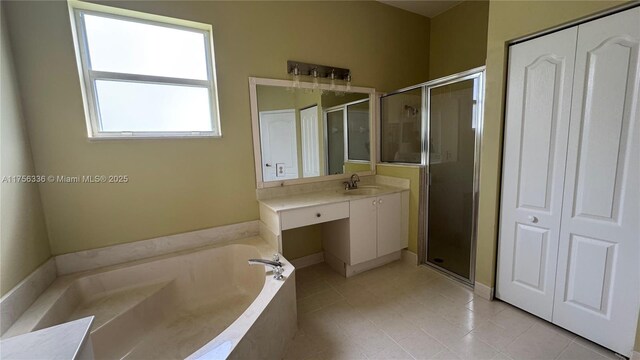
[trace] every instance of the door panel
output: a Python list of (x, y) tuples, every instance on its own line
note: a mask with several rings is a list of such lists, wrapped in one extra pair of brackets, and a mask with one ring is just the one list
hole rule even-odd
[(539, 291), (544, 291), (544, 271), (546, 267), (547, 251), (549, 230), (522, 224), (517, 224), (517, 234), (515, 240), (514, 252), (513, 281), (518, 283), (523, 286)]
[(512, 46), (510, 50), (506, 113), (498, 264), (497, 297), (550, 321), (552, 316), (560, 218), (562, 203), (562, 193), (567, 146), (566, 141), (569, 124), (571, 91), (577, 32), (577, 28), (571, 28), (543, 37)]
[(377, 231), (376, 226), (371, 225), (377, 223), (377, 217), (376, 198), (367, 198), (359, 200), (351, 200), (350, 202), (350, 252), (350, 261), (349, 265), (353, 265), (376, 258), (377, 252), (377, 239), (376, 235)]
[(619, 194), (615, 194), (616, 182), (620, 180), (617, 176), (601, 176), (601, 174), (618, 174), (618, 163), (623, 163), (625, 159), (619, 159), (621, 142), (621, 134), (624, 118), (625, 99), (627, 92), (627, 77), (633, 53), (633, 43), (621, 37), (615, 37), (607, 40), (595, 49), (587, 52), (586, 67), (585, 73), (589, 78), (585, 94), (585, 98), (582, 121), (583, 125), (583, 133), (580, 140), (579, 161), (579, 170), (577, 180), (575, 215), (599, 217), (605, 220), (613, 220), (614, 210), (619, 204), (618, 198)]
[(401, 196), (398, 192), (394, 194), (384, 195), (377, 198), (378, 203), (377, 206), (377, 256), (380, 257), (401, 250), (403, 247), (401, 226), (402, 226)]
[(524, 98), (526, 106), (523, 106), (520, 169), (518, 181), (518, 207), (543, 210), (548, 213), (550, 204), (550, 198), (553, 188), (553, 168), (551, 164), (554, 158), (554, 144), (556, 140), (555, 125), (556, 112), (560, 93), (558, 87), (562, 85), (562, 79), (557, 78), (562, 72), (562, 60), (550, 54), (546, 54), (538, 58), (531, 64), (525, 67), (524, 78)]
[(616, 246), (617, 245), (606, 241), (576, 235), (571, 238), (569, 246), (569, 267), (568, 279), (564, 296), (565, 301), (589, 311), (594, 311), (606, 316), (609, 310), (607, 305), (610, 297), (611, 273)]
[(632, 352), (640, 302), (640, 211), (640, 118), (638, 104), (640, 83), (638, 54), (640, 39), (640, 7), (580, 25), (578, 38), (564, 198), (558, 260), (558, 272), (553, 319), (555, 323), (627, 356)]

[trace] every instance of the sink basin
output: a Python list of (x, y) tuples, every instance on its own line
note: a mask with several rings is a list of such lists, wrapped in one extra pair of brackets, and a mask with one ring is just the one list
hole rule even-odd
[(344, 193), (346, 195), (350, 195), (354, 196), (361, 195), (373, 195), (377, 194), (381, 191), (381, 187), (380, 186), (366, 185), (364, 186), (360, 186), (356, 189), (345, 190)]

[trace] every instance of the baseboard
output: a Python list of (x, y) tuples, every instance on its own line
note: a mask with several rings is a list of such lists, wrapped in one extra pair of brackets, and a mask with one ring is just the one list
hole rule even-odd
[(259, 235), (259, 220), (222, 226), (201, 230), (128, 243), (55, 256), (55, 260), (58, 276), (81, 271), (91, 270), (99, 268), (171, 253), (178, 251), (187, 250)]
[(372, 260), (357, 264), (352, 266), (345, 263), (345, 277), (350, 277), (383, 265), (401, 259), (401, 250), (393, 253), (376, 258)]
[(346, 264), (336, 257), (331, 254), (325, 251), (324, 256), (324, 260), (327, 265), (328, 265), (335, 271), (341, 275), (346, 277), (346, 272), (345, 270)]
[(407, 249), (403, 249), (402, 251), (401, 249), (401, 258), (402, 262), (412, 265), (419, 265), (418, 261), (418, 257), (417, 254), (412, 252)]
[(478, 296), (487, 300), (493, 300), (494, 296), (494, 288), (483, 284), (478, 282), (475, 282), (474, 287), (474, 294)]
[(50, 285), (57, 278), (56, 265), (54, 258), (52, 257), (35, 270), (0, 299), (0, 335), (5, 333), (13, 324)]
[(303, 268), (324, 262), (324, 252), (319, 252), (314, 254), (303, 257), (295, 259), (289, 261), (297, 270)]

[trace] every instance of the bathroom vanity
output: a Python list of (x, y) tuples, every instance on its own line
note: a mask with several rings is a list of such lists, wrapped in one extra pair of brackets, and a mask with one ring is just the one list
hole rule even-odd
[[(257, 197), (260, 211), (260, 236), (283, 253), (283, 231), (321, 223), (323, 252), (312, 255), (314, 262), (323, 260), (338, 272), (347, 277), (400, 258), (401, 250), (408, 246), (409, 180), (375, 175), (375, 159), (376, 149), (374, 119), (376, 112), (375, 88), (337, 86), (251, 77), (249, 81), (251, 105)], [(353, 176), (361, 176), (363, 180), (357, 188), (353, 188)], [(347, 190), (342, 183), (350, 179), (351, 183)], [(311, 241), (303, 236), (292, 241)]]
[(400, 251), (408, 245), (408, 235), (409, 192), (408, 188), (378, 184), (374, 185), (364, 185), (352, 190), (340, 190), (332, 189), (288, 195), (259, 201), (260, 206), (261, 236), (275, 245), (282, 252), (282, 231), (317, 224), (322, 224), (324, 259), (329, 265), (344, 276), (348, 277), (400, 258)]

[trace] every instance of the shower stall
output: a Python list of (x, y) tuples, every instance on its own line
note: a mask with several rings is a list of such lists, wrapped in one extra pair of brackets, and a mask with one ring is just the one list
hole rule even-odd
[(481, 141), (484, 85), (484, 68), (477, 68), (469, 71), (438, 79), (396, 91), (381, 97), (380, 160), (384, 163), (419, 166), (424, 170), (420, 186), (421, 200), (420, 220), (423, 235), (419, 242), (423, 242), (419, 256), (421, 261), (469, 284), (474, 282), (480, 142)]

